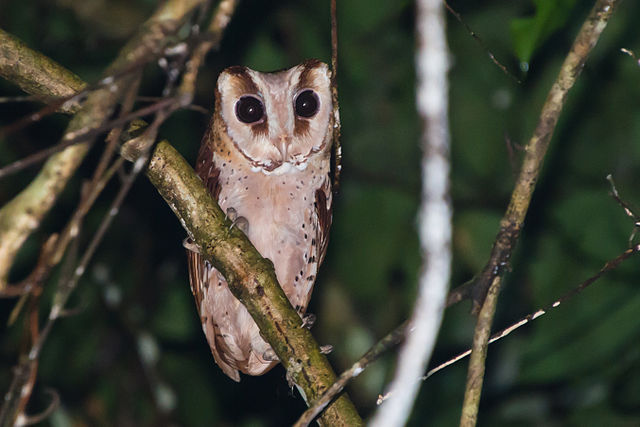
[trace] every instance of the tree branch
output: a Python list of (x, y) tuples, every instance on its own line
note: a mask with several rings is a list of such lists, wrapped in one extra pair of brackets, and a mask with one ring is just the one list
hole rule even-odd
[[(89, 143), (85, 142), (71, 146), (49, 158), (36, 178), (20, 193), (0, 209), (0, 291), (6, 288), (10, 268), (19, 249), (27, 238), (39, 225), (44, 216), (51, 208), (88, 151)], [(30, 49), (3, 31), (0, 35), (0, 75), (17, 83), (24, 89), (43, 99), (51, 99), (64, 94), (69, 95), (81, 88), (82, 84), (79, 78), (51, 60)], [(205, 0), (170, 0), (162, 4), (143, 26), (136, 37), (128, 42), (105, 73), (110, 76), (135, 64), (141, 65), (162, 51), (167, 42), (166, 34), (176, 31), (187, 14)], [(91, 92), (81, 108), (69, 124), (63, 140), (72, 139), (78, 134), (99, 128), (109, 115), (129, 84), (129, 77), (114, 79), (111, 84)], [(46, 77), (49, 72), (56, 72), (57, 78)], [(20, 67), (15, 64), (24, 59)]]
[[(0, 29), (0, 76), (18, 85), (23, 91), (32, 95), (47, 104), (63, 98), (71, 97), (86, 86), (80, 77), (79, 77), (51, 59), (31, 49), (18, 39)], [(63, 108), (64, 112), (72, 112), (70, 108)]]
[(502, 279), (502, 275), (508, 267), (512, 252), (517, 242), (548, 147), (569, 91), (573, 86), (579, 75), (589, 54), (597, 42), (619, 0), (598, 0), (583, 25), (570, 51), (567, 56), (542, 108), (538, 124), (530, 140), (525, 148), (525, 157), (508, 208), (500, 224), (500, 230), (496, 238), (489, 261), (473, 287), (474, 310), (479, 316), (475, 330), (460, 425), (466, 427), (475, 426), (477, 418), (484, 373), (484, 365), (493, 317)]

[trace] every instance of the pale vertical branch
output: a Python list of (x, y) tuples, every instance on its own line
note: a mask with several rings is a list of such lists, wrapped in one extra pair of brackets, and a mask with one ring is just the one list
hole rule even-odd
[(371, 426), (402, 426), (408, 417), (420, 385), (416, 378), (425, 368), (432, 351), (440, 325), (450, 278), (451, 251), (452, 213), (449, 196), (449, 168), (448, 93), (447, 71), (448, 67), (448, 51), (446, 41), (444, 10), (441, 0), (419, 0), (417, 18), (417, 107), (424, 127), (421, 142), (423, 148), (422, 171), (422, 201), (420, 213), (420, 237), (423, 259), (423, 267), (419, 282), (419, 291), (406, 341), (399, 354), (396, 373), (390, 388), (396, 397), (380, 407), (372, 422)]

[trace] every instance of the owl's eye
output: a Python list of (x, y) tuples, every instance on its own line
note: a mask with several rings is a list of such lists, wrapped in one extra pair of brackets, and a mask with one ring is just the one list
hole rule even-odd
[(236, 102), (235, 112), (238, 119), (242, 122), (248, 124), (260, 121), (264, 115), (264, 107), (262, 101), (253, 96), (243, 96)]
[(314, 91), (310, 90), (304, 90), (296, 97), (295, 102), (295, 109), (296, 115), (301, 117), (308, 118), (312, 117), (318, 112), (319, 106), (319, 100), (317, 95)]

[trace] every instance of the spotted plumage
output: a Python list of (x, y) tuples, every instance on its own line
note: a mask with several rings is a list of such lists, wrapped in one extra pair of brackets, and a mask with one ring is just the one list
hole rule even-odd
[[(202, 142), (196, 165), (196, 171), (222, 209), (242, 220), (248, 237), (261, 255), (273, 262), (278, 280), (291, 303), (302, 317), (307, 308), (317, 273), (326, 251), (331, 217), (332, 194), (329, 174), (333, 128), (332, 99), (330, 89), (330, 72), (326, 64), (312, 59), (287, 70), (271, 73), (260, 73), (244, 67), (231, 67), (222, 72), (217, 83), (214, 115)], [(204, 331), (216, 362), (229, 377), (239, 382), (239, 371), (251, 375), (261, 375), (277, 364), (270, 346), (261, 337), (258, 328), (243, 305), (232, 295), (223, 276), (195, 252), (188, 250), (190, 281)]]

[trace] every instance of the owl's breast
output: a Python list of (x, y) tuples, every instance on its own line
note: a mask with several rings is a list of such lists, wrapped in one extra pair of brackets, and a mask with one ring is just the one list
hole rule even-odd
[(221, 191), (219, 195), (219, 204), (223, 211), (232, 208), (249, 223), (247, 236), (262, 256), (269, 259), (273, 262), (278, 280), (294, 306), (306, 306), (317, 270), (315, 242), (318, 230), (316, 211), (314, 207), (316, 190), (322, 186), (323, 180), (327, 179), (323, 168), (311, 167), (291, 174), (275, 175), (266, 175), (260, 172), (230, 170), (226, 171), (221, 167)]

